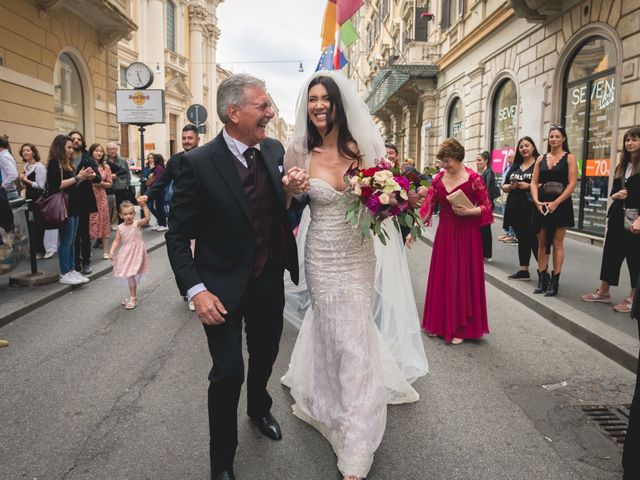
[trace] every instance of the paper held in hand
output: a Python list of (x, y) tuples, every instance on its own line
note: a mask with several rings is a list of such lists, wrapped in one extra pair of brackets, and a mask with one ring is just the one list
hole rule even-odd
[(447, 200), (451, 203), (451, 205), (455, 207), (458, 206), (468, 208), (474, 208), (474, 206), (469, 199), (462, 190), (457, 190), (452, 193), (446, 196)]

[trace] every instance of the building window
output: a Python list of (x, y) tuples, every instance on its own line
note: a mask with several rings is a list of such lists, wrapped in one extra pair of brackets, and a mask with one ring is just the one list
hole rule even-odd
[(173, 156), (177, 151), (177, 147), (178, 141), (177, 143), (178, 133), (177, 124), (178, 116), (170, 113), (169, 116), (169, 131), (170, 151), (170, 155)]
[(55, 65), (53, 78), (54, 82), (54, 129), (56, 133), (66, 133), (72, 130), (78, 130), (84, 132), (85, 128), (83, 87), (78, 69), (70, 56), (63, 52), (59, 57)]
[(120, 88), (126, 88), (127, 86), (126, 71), (126, 67), (122, 65), (121, 65), (119, 69), (119, 82)]
[(451, 104), (448, 116), (447, 131), (447, 136), (452, 137), (459, 141), (462, 145), (464, 142), (464, 117), (463, 106), (460, 98), (456, 98)]
[(446, 30), (452, 25), (456, 23), (458, 19), (462, 17), (464, 12), (464, 0), (442, 0), (441, 7), (442, 16), (441, 18), (440, 25), (442, 30)]
[(517, 140), (517, 107), (518, 101), (516, 87), (512, 80), (506, 79), (499, 84), (496, 90), (493, 101), (491, 115), (491, 146), (492, 168), (496, 174), (497, 178), (501, 179), (503, 173), (507, 167), (509, 156), (513, 156)]
[(564, 83), (563, 116), (570, 148), (578, 163), (578, 184), (572, 196), (577, 229), (584, 232), (603, 236), (605, 231), (609, 175), (611, 170), (612, 138), (616, 98), (615, 85), (615, 67), (617, 57), (614, 46), (603, 37), (592, 37), (582, 44), (575, 52), (566, 71)]
[(414, 18), (415, 30), (414, 37), (415, 41), (428, 41), (428, 27), (429, 21), (421, 15), (429, 13), (428, 8), (416, 8), (415, 13), (415, 20)]
[(170, 50), (175, 51), (175, 20), (176, 8), (174, 4), (171, 0), (168, 0), (166, 4), (166, 31), (167, 43), (166, 48)]

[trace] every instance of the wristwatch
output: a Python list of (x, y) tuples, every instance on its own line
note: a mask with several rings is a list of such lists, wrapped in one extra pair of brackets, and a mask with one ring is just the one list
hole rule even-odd
[(80, 183), (80, 179), (78, 175), (74, 175), (73, 179), (74, 178), (76, 182), (76, 183)]

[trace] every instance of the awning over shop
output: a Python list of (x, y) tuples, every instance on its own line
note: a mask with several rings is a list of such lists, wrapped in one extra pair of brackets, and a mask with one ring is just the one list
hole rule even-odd
[(371, 114), (376, 114), (380, 108), (384, 106), (389, 100), (394, 95), (409, 81), (413, 79), (435, 78), (438, 70), (437, 66), (433, 65), (390, 65), (388, 68), (380, 70), (372, 82), (371, 90), (365, 99)]

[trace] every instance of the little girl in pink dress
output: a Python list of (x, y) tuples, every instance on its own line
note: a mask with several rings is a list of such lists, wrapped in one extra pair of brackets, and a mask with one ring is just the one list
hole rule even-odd
[[(137, 288), (141, 275), (147, 271), (147, 254), (146, 247), (142, 239), (141, 228), (148, 224), (150, 219), (150, 212), (145, 202), (140, 202), (145, 216), (141, 220), (135, 221), (135, 210), (132, 203), (125, 201), (120, 205), (119, 214), (123, 221), (118, 227), (116, 235), (110, 250), (110, 257), (113, 262), (113, 273), (115, 278), (127, 279), (130, 296), (121, 302), (126, 310), (133, 310), (137, 304)], [(116, 252), (121, 243), (121, 248)]]

